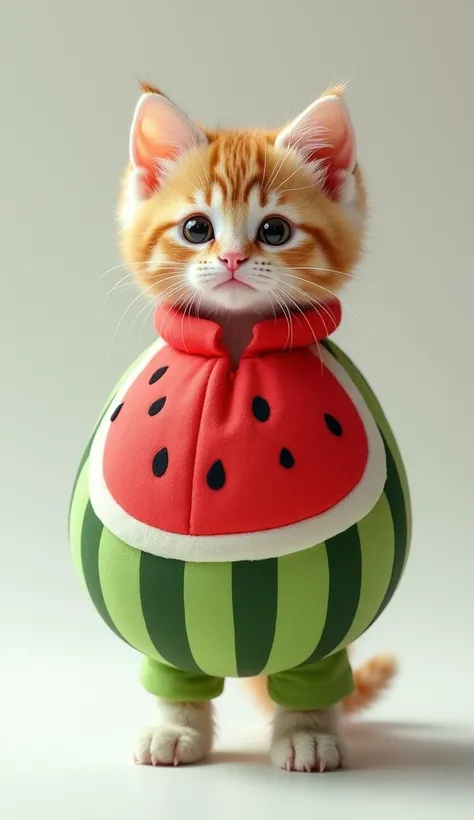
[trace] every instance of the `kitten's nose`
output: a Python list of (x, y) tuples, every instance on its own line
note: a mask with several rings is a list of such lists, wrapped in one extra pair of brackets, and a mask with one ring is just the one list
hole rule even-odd
[(226, 252), (219, 256), (220, 259), (225, 265), (232, 274), (249, 258), (240, 252)]

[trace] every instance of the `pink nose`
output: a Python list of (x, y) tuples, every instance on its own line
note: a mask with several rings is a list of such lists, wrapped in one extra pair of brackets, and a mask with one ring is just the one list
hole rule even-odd
[(223, 254), (218, 258), (225, 264), (229, 271), (233, 274), (248, 258), (243, 253), (237, 252), (228, 252)]

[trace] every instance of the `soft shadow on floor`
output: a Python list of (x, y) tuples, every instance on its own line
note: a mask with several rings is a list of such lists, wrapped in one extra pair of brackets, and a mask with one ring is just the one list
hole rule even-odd
[[(427, 772), (436, 776), (449, 773), (451, 780), (454, 774), (462, 779), (474, 782), (474, 738), (456, 738), (456, 728), (450, 731), (449, 727), (432, 724), (400, 723), (355, 722), (346, 727), (345, 735), (349, 750), (352, 771), (378, 771), (382, 770), (394, 772), (409, 771), (422, 773)], [(230, 763), (247, 764), (251, 766), (270, 766), (266, 750), (258, 751), (228, 750), (213, 753), (210, 763), (226, 764)]]
[(351, 769), (356, 770), (428, 770), (432, 772), (455, 772), (474, 780), (474, 738), (456, 738), (456, 730), (434, 724), (355, 722), (347, 727), (346, 736), (351, 758)]

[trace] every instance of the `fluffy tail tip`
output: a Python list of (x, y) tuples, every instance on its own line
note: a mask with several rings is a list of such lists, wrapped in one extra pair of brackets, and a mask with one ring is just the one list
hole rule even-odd
[(344, 700), (342, 705), (344, 713), (353, 714), (371, 706), (384, 692), (388, 688), (398, 671), (396, 658), (390, 654), (378, 654), (354, 670), (354, 692)]

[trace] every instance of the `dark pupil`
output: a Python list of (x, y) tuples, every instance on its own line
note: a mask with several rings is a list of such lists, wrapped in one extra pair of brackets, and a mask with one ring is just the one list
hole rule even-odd
[(186, 225), (186, 232), (190, 240), (197, 243), (206, 241), (209, 237), (210, 225), (206, 220), (200, 219), (191, 219)]
[(268, 244), (277, 245), (281, 243), (286, 237), (286, 227), (284, 223), (278, 220), (271, 220), (264, 223), (262, 229), (263, 237)]

